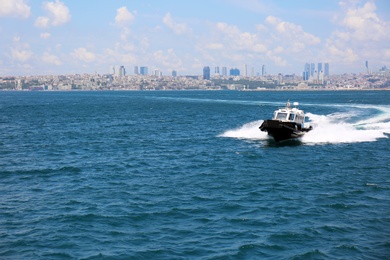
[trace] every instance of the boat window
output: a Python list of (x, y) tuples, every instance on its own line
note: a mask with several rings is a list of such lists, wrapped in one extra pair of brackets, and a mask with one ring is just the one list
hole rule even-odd
[(286, 120), (287, 116), (287, 113), (278, 113), (276, 117), (277, 120)]
[(289, 116), (289, 120), (292, 121), (294, 120), (295, 114), (292, 114), (292, 112)]

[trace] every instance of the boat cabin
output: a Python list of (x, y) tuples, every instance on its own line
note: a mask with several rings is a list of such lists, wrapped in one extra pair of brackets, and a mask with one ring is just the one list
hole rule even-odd
[(275, 111), (273, 116), (273, 120), (276, 120), (284, 122), (293, 122), (301, 124), (304, 124), (305, 120), (304, 110), (299, 110), (297, 107), (299, 105), (298, 102), (294, 102), (293, 106), (294, 105), (295, 107), (293, 108), (290, 107), (290, 102), (287, 102), (286, 106), (285, 108), (281, 108)]

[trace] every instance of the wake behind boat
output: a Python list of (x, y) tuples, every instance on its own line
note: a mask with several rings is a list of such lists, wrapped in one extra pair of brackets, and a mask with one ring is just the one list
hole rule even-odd
[(272, 136), (276, 142), (278, 142), (289, 139), (298, 138), (302, 136), (307, 132), (313, 129), (313, 128), (306, 120), (305, 114), (303, 110), (298, 109), (299, 102), (294, 102), (293, 105), (295, 107), (291, 108), (290, 102), (288, 101), (285, 108), (280, 108), (274, 111), (273, 119), (269, 120), (264, 120), (259, 129), (262, 131), (268, 132), (268, 135)]

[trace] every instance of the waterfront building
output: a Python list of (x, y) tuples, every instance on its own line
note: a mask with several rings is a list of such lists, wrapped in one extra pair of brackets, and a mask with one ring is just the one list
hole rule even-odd
[[(307, 81), (307, 79), (308, 81), (311, 75), (312, 77), (311, 72), (311, 67), (309, 63), (306, 63), (304, 67), (304, 70), (302, 76), (303, 80)], [(313, 76), (315, 72), (314, 70), (313, 74)]]
[(227, 67), (222, 67), (222, 74), (223, 76), (227, 76)]
[(240, 76), (240, 70), (237, 68), (231, 68), (230, 71), (230, 76)]
[(148, 75), (148, 67), (143, 66), (141, 67), (140, 68), (140, 74), (143, 75)]
[(115, 70), (115, 75), (120, 78), (124, 76), (125, 76), (126, 72), (125, 73), (125, 69), (123, 65), (119, 65), (121, 66), (117, 66)]
[(330, 76), (329, 71), (329, 63), (325, 63), (324, 66), (324, 75), (325, 77), (329, 77)]
[(322, 67), (322, 63), (318, 63), (318, 71), (317, 69), (318, 73), (319, 73), (323, 71)]
[(310, 76), (314, 76), (315, 69), (315, 65), (316, 64), (312, 63), (310, 65)]
[(160, 70), (156, 69), (155, 71), (154, 69), (154, 76), (158, 77), (162, 77), (162, 72)]
[(111, 75), (115, 75), (115, 66), (110, 66), (110, 73)]
[(210, 80), (210, 68), (209, 66), (205, 66), (203, 69), (203, 79), (208, 80)]

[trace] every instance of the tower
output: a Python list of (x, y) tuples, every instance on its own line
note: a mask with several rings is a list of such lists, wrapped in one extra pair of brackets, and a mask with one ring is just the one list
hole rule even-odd
[(203, 79), (208, 80), (210, 80), (210, 68), (209, 66), (205, 66), (203, 69)]
[(227, 67), (222, 67), (222, 74), (223, 76), (227, 76)]
[(110, 73), (111, 75), (115, 75), (115, 66), (110, 66)]
[(324, 75), (325, 77), (329, 77), (329, 63), (325, 63), (324, 66)]
[(148, 67), (142, 66), (144, 67), (140, 67), (140, 74), (143, 75), (148, 75)]
[(319, 73), (324, 70), (322, 68), (322, 63), (318, 63), (318, 71), (317, 69), (318, 73)]
[[(312, 69), (309, 63), (306, 63), (304, 67), (304, 70), (302, 75), (303, 79), (303, 80), (307, 81), (311, 75), (311, 69)], [(313, 75), (315, 72), (316, 71), (313, 71)]]

